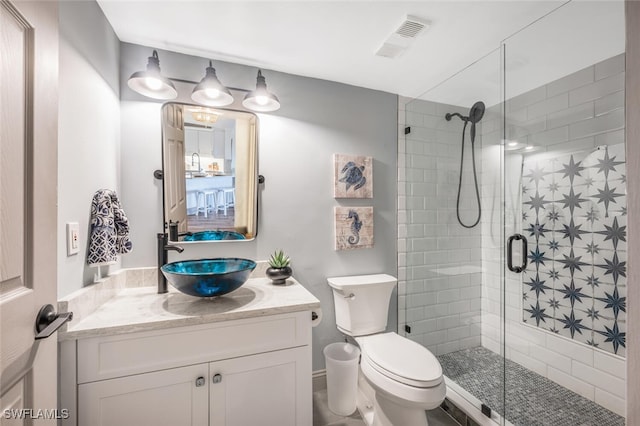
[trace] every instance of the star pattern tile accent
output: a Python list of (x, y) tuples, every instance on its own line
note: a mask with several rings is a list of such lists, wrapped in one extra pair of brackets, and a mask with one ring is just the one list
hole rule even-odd
[(625, 174), (624, 145), (620, 144), (589, 152), (581, 152), (554, 157), (534, 156), (526, 158), (523, 167), (522, 230), (529, 240), (528, 255), (529, 262), (522, 279), (522, 320), (540, 328), (621, 356), (626, 355), (626, 304), (627, 234)]

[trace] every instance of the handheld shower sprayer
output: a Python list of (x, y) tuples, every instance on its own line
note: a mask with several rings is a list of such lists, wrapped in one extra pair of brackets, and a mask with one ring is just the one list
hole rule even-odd
[[(458, 222), (465, 228), (473, 228), (479, 223), (481, 216), (481, 208), (477, 175), (475, 157), (475, 148), (474, 150), (476, 131), (476, 125), (483, 117), (485, 110), (485, 104), (479, 100), (471, 108), (468, 116), (464, 116), (458, 113), (446, 113), (445, 118), (448, 122), (455, 116), (459, 117), (464, 123), (462, 134), (462, 147), (458, 190), (457, 199), (456, 210)], [(466, 127), (469, 122), (471, 122), (470, 134), (473, 172), (478, 209), (478, 215), (476, 221), (470, 225), (463, 223), (460, 217), (459, 207), (460, 203), (460, 193), (461, 189), (464, 157), (465, 137)]]

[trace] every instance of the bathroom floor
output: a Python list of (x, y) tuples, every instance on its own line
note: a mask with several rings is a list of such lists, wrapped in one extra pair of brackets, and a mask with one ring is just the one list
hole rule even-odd
[(208, 230), (228, 230), (235, 231), (234, 221), (235, 219), (233, 206), (228, 209), (226, 217), (222, 212), (210, 212), (206, 219), (202, 213), (195, 215), (187, 215), (187, 227), (192, 232), (196, 232)]
[[(327, 389), (315, 390), (313, 396), (313, 426), (366, 426), (357, 411), (352, 415), (348, 417), (339, 416), (331, 412), (328, 407)], [(451, 417), (443, 410), (439, 408), (427, 412), (429, 426), (461, 426)]]
[[(623, 426), (625, 422), (624, 418), (534, 372), (529, 370), (510, 360), (506, 360), (507, 385), (506, 390), (506, 418), (516, 426)], [(502, 357), (482, 347), (469, 349), (438, 356), (445, 375), (493, 409), (501, 411), (503, 367), (504, 361)]]

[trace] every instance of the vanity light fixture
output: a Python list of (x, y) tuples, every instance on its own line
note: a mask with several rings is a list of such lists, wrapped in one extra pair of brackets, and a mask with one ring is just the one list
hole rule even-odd
[(128, 81), (128, 86), (133, 90), (143, 95), (154, 99), (167, 100), (175, 99), (177, 96), (177, 91), (173, 83), (167, 78), (162, 76), (160, 71), (158, 54), (156, 50), (153, 50), (152, 56), (149, 57), (146, 71), (139, 71), (132, 74)]
[(212, 65), (212, 61), (210, 59), (209, 65), (206, 69), (206, 73), (203, 79), (195, 87), (192, 93), (191, 98), (196, 102), (207, 106), (218, 107), (225, 106), (233, 103), (233, 98), (228, 88), (221, 84)]
[(258, 69), (256, 88), (252, 91), (245, 89), (224, 86), (219, 80), (210, 60), (204, 76), (200, 82), (192, 81), (169, 77), (163, 77), (160, 72), (158, 55), (157, 51), (153, 49), (153, 55), (148, 58), (147, 70), (134, 73), (128, 80), (128, 86), (133, 90), (143, 95), (154, 99), (165, 100), (175, 99), (178, 94), (173, 82), (187, 83), (195, 85), (191, 95), (192, 100), (198, 104), (213, 107), (220, 107), (232, 104), (234, 99), (229, 91), (237, 91), (247, 93), (242, 102), (243, 107), (256, 112), (270, 112), (278, 110), (281, 106), (277, 96), (267, 90), (266, 79)]
[(262, 73), (260, 69), (257, 76), (256, 90), (247, 93), (242, 103), (245, 108), (259, 112), (269, 112), (277, 110), (280, 108), (280, 103), (277, 97), (272, 93), (267, 90), (266, 80), (262, 75)]

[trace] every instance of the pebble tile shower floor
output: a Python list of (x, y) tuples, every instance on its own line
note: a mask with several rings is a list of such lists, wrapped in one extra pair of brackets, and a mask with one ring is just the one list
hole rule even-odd
[[(534, 372), (529, 370), (510, 360), (506, 360), (506, 419), (516, 426), (624, 426), (625, 421), (622, 417)], [(481, 347), (469, 349), (438, 356), (445, 375), (494, 410), (502, 412), (502, 399), (503, 357)]]

